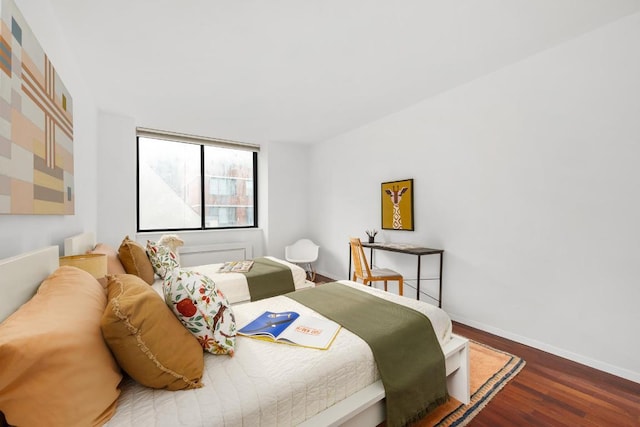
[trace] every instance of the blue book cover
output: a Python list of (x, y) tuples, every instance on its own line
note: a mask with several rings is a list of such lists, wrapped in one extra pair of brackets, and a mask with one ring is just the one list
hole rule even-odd
[(239, 330), (238, 333), (246, 335), (267, 335), (275, 339), (296, 319), (300, 316), (295, 312), (284, 312), (276, 313), (267, 311), (251, 322)]
[(267, 311), (237, 331), (238, 335), (264, 340), (326, 350), (328, 349), (342, 326), (328, 319), (312, 316), (301, 316), (297, 313), (292, 311), (282, 312), (273, 312)]

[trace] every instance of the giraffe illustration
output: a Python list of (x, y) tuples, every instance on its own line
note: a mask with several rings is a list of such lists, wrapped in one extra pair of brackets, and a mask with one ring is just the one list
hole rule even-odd
[(385, 190), (386, 194), (390, 196), (393, 207), (393, 229), (402, 229), (402, 219), (401, 215), (400, 206), (399, 206), (402, 196), (409, 188), (403, 186), (401, 190), (399, 186), (392, 186), (392, 190), (388, 189)]

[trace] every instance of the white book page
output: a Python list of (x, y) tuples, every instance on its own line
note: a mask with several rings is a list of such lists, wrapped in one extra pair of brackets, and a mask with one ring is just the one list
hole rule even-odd
[(300, 316), (284, 331), (278, 337), (279, 340), (287, 340), (302, 346), (321, 348), (327, 348), (330, 344), (339, 330), (340, 325), (330, 320), (311, 316)]

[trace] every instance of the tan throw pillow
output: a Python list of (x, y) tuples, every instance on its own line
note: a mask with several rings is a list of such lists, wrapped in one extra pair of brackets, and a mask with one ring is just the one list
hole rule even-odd
[(108, 304), (103, 316), (101, 325), (104, 338), (119, 364), (130, 376), (141, 384), (153, 388), (163, 388), (174, 390), (197, 388), (203, 386), (200, 382), (202, 376), (204, 364), (202, 348), (196, 339), (189, 333), (166, 305), (161, 296), (138, 277), (133, 275), (107, 276)]
[(126, 236), (119, 247), (118, 254), (120, 260), (125, 269), (126, 273), (135, 275), (141, 278), (150, 285), (154, 283), (154, 270), (143, 246)]
[(92, 250), (87, 251), (87, 253), (100, 254), (105, 254), (107, 257), (107, 274), (125, 274), (126, 272), (123, 265), (118, 257), (118, 254), (114, 248), (106, 244), (102, 243), (98, 243)]
[(118, 385), (122, 377), (120, 370), (103, 339), (99, 324), (107, 302), (104, 288), (88, 273), (77, 268), (65, 266), (59, 268), (42, 283), (36, 295), (0, 325), (0, 410), (5, 414), (7, 423), (11, 425), (41, 425), (45, 420), (49, 425), (80, 426), (102, 425), (113, 416), (119, 392)]

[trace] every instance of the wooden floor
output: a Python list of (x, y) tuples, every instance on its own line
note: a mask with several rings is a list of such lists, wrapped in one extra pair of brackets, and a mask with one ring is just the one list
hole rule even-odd
[[(459, 323), (454, 322), (454, 332), (468, 338), (521, 357), (526, 361), (526, 365), (520, 373), (504, 387), (470, 423), (469, 427), (530, 426), (567, 426), (574, 427), (583, 426), (640, 427), (640, 384), (611, 375), (568, 360), (488, 333)], [(330, 282), (330, 278), (319, 276), (315, 281), (322, 282)]]
[(536, 349), (454, 322), (454, 332), (468, 338), (521, 357), (526, 361), (526, 365), (520, 373), (506, 385), (472, 421), (469, 425), (473, 427), (488, 426), (623, 426), (636, 427), (640, 426), (640, 384), (611, 375)]

